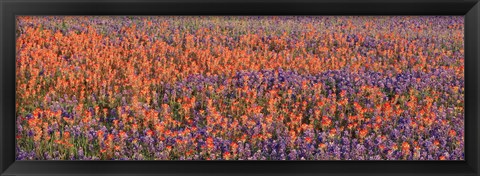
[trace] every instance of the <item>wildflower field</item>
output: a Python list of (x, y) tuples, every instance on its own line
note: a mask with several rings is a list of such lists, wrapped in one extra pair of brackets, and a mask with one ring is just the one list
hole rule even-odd
[(462, 16), (377, 16), (373, 17), (333, 16), (141, 16), (134, 17), (114, 16), (17, 16), (16, 62), (16, 160), (464, 160), (464, 29)]

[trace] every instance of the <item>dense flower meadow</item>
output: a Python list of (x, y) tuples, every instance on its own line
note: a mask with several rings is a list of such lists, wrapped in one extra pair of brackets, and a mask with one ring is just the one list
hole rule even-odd
[(170, 17), (74, 16), (18, 16), (17, 20), (16, 101), (16, 160), (464, 160), (464, 81), (463, 16), (393, 16), (385, 17), (315, 16), (207, 17), (183, 16)]

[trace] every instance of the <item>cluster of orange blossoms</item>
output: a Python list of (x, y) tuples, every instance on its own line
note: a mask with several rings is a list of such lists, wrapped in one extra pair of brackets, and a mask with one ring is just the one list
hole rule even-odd
[(188, 16), (166, 17), (81, 17), (77, 16), (51, 17), (18, 16), (17, 21), (17, 59), (16, 64), (17, 159), (22, 160), (344, 160), (464, 160), (464, 78), (463, 17), (326, 17), (279, 17), (194, 17)]

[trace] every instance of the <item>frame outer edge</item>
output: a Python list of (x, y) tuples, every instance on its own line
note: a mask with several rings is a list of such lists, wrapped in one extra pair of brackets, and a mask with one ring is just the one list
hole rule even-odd
[[(476, 74), (475, 74), (477, 82), (475, 87), (477, 88), (476, 92), (477, 97), (475, 97), (477, 102), (480, 102), (480, 91), (479, 87), (480, 81), (480, 73), (478, 69), (480, 69), (480, 53), (479, 49), (480, 45), (480, 2), (477, 2), (470, 11), (473, 13), (472, 16), (475, 20), (472, 27), (473, 29), (472, 33), (473, 35), (471, 39), (473, 45), (470, 52), (472, 53), (473, 58), (470, 59), (476, 59)], [(476, 175), (480, 175), (480, 161), (479, 163), (480, 157), (480, 139), (478, 138), (480, 135), (480, 130), (477, 128), (480, 127), (480, 120), (478, 119), (480, 114), (480, 108), (476, 106), (476, 117), (471, 117), (471, 122), (474, 122), (475, 129), (474, 127), (471, 132), (476, 134), (477, 139), (471, 141), (475, 141), (475, 145), (474, 154), (472, 160), (471, 165)], [(469, 138), (472, 139), (474, 138)]]
[[(0, 36), (1, 34), (0, 41), (0, 67), (3, 66), (3, 60), (6, 59), (5, 54), (3, 51), (3, 43), (6, 41), (4, 37), (5, 36), (3, 28), (4, 28), (4, 12), (5, 14), (4, 5), (4, 1), (0, 0)], [(0, 131), (0, 174), (2, 174), (6, 169), (6, 167), (4, 167), (4, 162), (5, 158), (4, 153), (5, 138), (3, 136), (5, 135), (3, 127)], [(3, 89), (4, 83), (3, 76), (3, 72), (4, 71), (0, 70), (0, 124), (4, 124), (3, 117), (2, 117), (4, 113), (3, 108)]]
[[(477, 34), (475, 41), (476, 41), (475, 46), (477, 46), (476, 51), (475, 49), (477, 62), (477, 71), (480, 67), (480, 62), (477, 61), (480, 59), (480, 52), (478, 47), (480, 47), (480, 34), (479, 36), (480, 30), (480, 2), (476, 2), (478, 3), (471, 9), (475, 9), (476, 11), (475, 18), (476, 16), (476, 36)], [(474, 170), (478, 176), (479, 175), (480, 175), (479, 171), (480, 167), (480, 161), (479, 163), (480, 157), (480, 139), (478, 138), (477, 137), (476, 144), (476, 162), (476, 166), (474, 166)], [(475, 124), (477, 128), (476, 129), (475, 127), (476, 132), (476, 136), (479, 137), (480, 135), (480, 131), (477, 127), (480, 127), (480, 121), (478, 116), (480, 113), (480, 109), (477, 109), (477, 116), (475, 119), (477, 123)], [(480, 90), (478, 90), (477, 91), (477, 104), (480, 100)], [(480, 81), (480, 76), (478, 72), (477, 75), (477, 89), (478, 89), (478, 85)]]
[[(8, 109), (15, 109), (15, 94), (6, 94), (6, 91), (15, 91), (15, 79), (9, 79), (8, 76), (15, 75), (14, 69), (15, 67), (15, 42), (12, 47), (11, 39), (15, 40), (15, 35), (8, 35), (10, 31), (14, 33), (15, 29), (8, 25), (8, 18), (14, 15), (14, 10), (7, 8), (13, 3), (6, 0), (0, 0), (0, 71), (0, 140), (0, 175), (3, 175), (15, 161), (15, 141), (14, 137), (15, 131), (15, 120), (11, 118), (7, 118), (8, 116), (16, 118), (14, 114), (8, 112), (15, 112)], [(13, 105), (10, 100), (13, 100)]]
[[(471, 34), (473, 34), (472, 38), (468, 40), (473, 40), (472, 42), (473, 46), (469, 49), (471, 49), (471, 53), (472, 59), (476, 59), (476, 66), (475, 70), (476, 82), (477, 80), (475, 87), (477, 88), (476, 93), (476, 101), (480, 103), (480, 91), (479, 87), (480, 81), (480, 53), (479, 49), (480, 45), (480, 2), (477, 2), (471, 9), (469, 13), (474, 13), (470, 15), (476, 20), (472, 21), (474, 26), (470, 26), (473, 28)], [(480, 176), (480, 171), (479, 173), (480, 167), (480, 138), (477, 138), (480, 136), (480, 130), (477, 128), (480, 127), (480, 120), (478, 119), (480, 114), (480, 109), (477, 103), (476, 111), (476, 117), (470, 117), (472, 123), (471, 127), (475, 127), (469, 132), (476, 135), (477, 139), (470, 141), (475, 141), (473, 152), (475, 152), (471, 155), (475, 158), (471, 158), (470, 162), (468, 161), (470, 165), (474, 171), (477, 176)], [(472, 139), (474, 138), (469, 138)]]
[[(471, 100), (465, 101), (465, 107), (467, 107), (468, 103), (472, 103), (472, 101), (476, 101), (475, 103), (478, 107), (468, 106), (473, 109), (473, 116), (474, 117), (469, 117), (465, 116), (465, 133), (466, 147), (465, 145), (466, 160), (471, 169), (474, 171), (475, 175), (480, 176), (480, 161), (480, 139), (478, 138), (480, 135), (480, 130), (477, 128), (480, 127), (480, 120), (478, 119), (480, 114), (480, 109), (478, 106), (478, 102), (480, 102), (480, 91), (479, 87), (480, 81), (480, 61), (480, 53), (479, 49), (480, 43), (480, 3), (479, 1), (466, 13), (465, 18), (465, 35), (464, 39), (465, 43), (465, 58), (469, 57), (468, 61), (470, 61), (464, 65), (469, 68), (469, 74), (465, 74), (465, 80), (474, 80), (474, 82), (470, 83), (466, 82), (465, 88), (468, 83), (469, 85), (469, 92), (473, 93), (473, 96), (469, 97), (465, 96), (465, 100), (469, 99)], [(466, 153), (471, 152), (471, 155)], [(467, 64), (472, 63), (473, 65)], [(468, 37), (466, 37), (468, 33)], [(468, 113), (471, 115), (472, 113)]]
[[(0, 130), (0, 175), (4, 175), (4, 173), (12, 162), (10, 158), (6, 158), (5, 154), (9, 152), (5, 150), (9, 148), (8, 139), (4, 136), (10, 132), (9, 130), (3, 127), (6, 121), (3, 116), (6, 114), (4, 106), (6, 105), (5, 96), (4, 92), (6, 84), (10, 83), (5, 80), (6, 75), (5, 66), (6, 68), (5, 62), (8, 50), (4, 50), (5, 45), (8, 40), (7, 32), (4, 19), (10, 16), (11, 11), (8, 10), (5, 6), (13, 1), (5, 0), (0, 0), (0, 72), (0, 125), (2, 126)], [(480, 62), (477, 61), (480, 59), (480, 38), (479, 32), (480, 28), (480, 8), (480, 2), (476, 1), (477, 3), (471, 8), (468, 14), (469, 18), (473, 18), (477, 20), (471, 27), (477, 31), (469, 30), (469, 34), (473, 34), (472, 38), (464, 40), (469, 40), (471, 44), (469, 48), (471, 53), (469, 56), (473, 56), (472, 59), (476, 59), (473, 66), (475, 69), (475, 74), (471, 75), (477, 81), (475, 87), (478, 88), (480, 77), (480, 73), (476, 70), (480, 68)], [(480, 176), (479, 172), (480, 168), (480, 138), (472, 141), (473, 146), (478, 148), (469, 149), (476, 152), (471, 156), (469, 164), (474, 171), (474, 175)], [(480, 89), (474, 90), (476, 97), (471, 97), (475, 102), (480, 102)], [(475, 124), (471, 125), (475, 127), (480, 127), (480, 121), (477, 117), (473, 117), (474, 119), (469, 122)], [(477, 128), (469, 130), (469, 131), (474, 133), (469, 135), (478, 137), (480, 130)], [(479, 116), (480, 108), (476, 107), (475, 114)], [(478, 47), (476, 49), (472, 46)]]

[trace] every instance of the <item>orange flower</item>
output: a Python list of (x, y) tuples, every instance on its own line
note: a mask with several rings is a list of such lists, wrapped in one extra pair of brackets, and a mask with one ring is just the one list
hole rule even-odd
[(236, 152), (237, 148), (238, 148), (238, 144), (234, 142), (233, 141), (230, 145), (232, 151), (235, 152)]
[(152, 130), (148, 130), (146, 133), (147, 136), (151, 137), (153, 135), (153, 131)]
[(349, 115), (348, 117), (348, 121), (351, 122), (356, 121), (357, 120), (357, 116), (355, 115)]
[(107, 137), (108, 142), (109, 141), (113, 141), (114, 137), (114, 135), (112, 134), (108, 134)]
[(121, 140), (124, 140), (127, 136), (126, 132), (122, 130), (120, 130), (119, 135)]
[(103, 141), (104, 137), (104, 132), (102, 130), (98, 130), (97, 132), (97, 136), (99, 141)]
[(311, 143), (312, 142), (312, 138), (308, 137), (305, 138), (305, 139), (307, 143)]
[(132, 129), (134, 132), (138, 130), (138, 126), (135, 122), (135, 124), (132, 124)]
[(207, 143), (207, 147), (210, 149), (213, 149), (214, 147), (213, 138), (209, 137), (208, 136), (206, 143)]
[(325, 143), (321, 143), (317, 146), (321, 149), (325, 149), (327, 145)]
[(350, 130), (352, 130), (353, 126), (353, 124), (349, 123), (348, 125), (347, 123), (347, 128)]
[(334, 128), (332, 128), (329, 133), (329, 136), (332, 137), (336, 135), (337, 130)]
[(456, 135), (456, 131), (454, 130), (450, 130), (449, 133), (448, 133), (450, 137), (455, 137)]
[(385, 145), (381, 144), (379, 146), (380, 151), (383, 151), (385, 149)]
[(326, 127), (330, 126), (330, 125), (332, 121), (327, 116), (323, 116), (322, 119), (322, 123), (321, 121), (322, 126)]
[(67, 131), (63, 133), (65, 134), (63, 135), (65, 139), (69, 139), (70, 137), (70, 132)]
[(368, 133), (368, 130), (367, 129), (363, 129), (359, 131), (359, 137), (363, 139), (364, 138), (365, 138)]
[(227, 151), (223, 153), (223, 158), (227, 160), (231, 159), (231, 155), (230, 152)]
[(394, 144), (393, 144), (391, 148), (394, 150), (398, 150), (398, 147), (396, 143)]
[(403, 142), (402, 145), (402, 151), (408, 153), (409, 153), (410, 148), (410, 144), (407, 142)]

